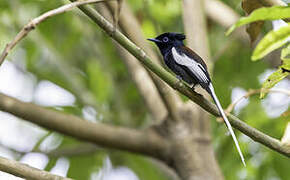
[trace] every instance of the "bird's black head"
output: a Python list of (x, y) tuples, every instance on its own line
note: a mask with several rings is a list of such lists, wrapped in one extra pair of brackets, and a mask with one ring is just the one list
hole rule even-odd
[(160, 35), (155, 38), (153, 38), (147, 39), (154, 42), (159, 48), (162, 54), (166, 53), (169, 49), (170, 51), (172, 47), (182, 46), (183, 44), (183, 40), (186, 38), (184, 34), (178, 33), (168, 32)]

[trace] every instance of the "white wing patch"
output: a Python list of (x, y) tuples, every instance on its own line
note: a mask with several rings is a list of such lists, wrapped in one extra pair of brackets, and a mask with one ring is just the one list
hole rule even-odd
[(204, 72), (205, 71), (206, 71), (202, 65), (184, 54), (179, 54), (173, 46), (172, 51), (173, 57), (177, 64), (183, 65), (189, 68), (192, 73), (202, 82), (208, 83), (209, 81), (209, 80)]

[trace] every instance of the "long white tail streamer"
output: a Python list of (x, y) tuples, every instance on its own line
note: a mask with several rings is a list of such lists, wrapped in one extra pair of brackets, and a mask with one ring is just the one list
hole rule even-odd
[(235, 135), (231, 125), (224, 112), (222, 106), (221, 106), (219, 101), (216, 95), (213, 87), (211, 83), (209, 85), (210, 92), (211, 90), (211, 95), (216, 104), (221, 115), (225, 122), (232, 137), (234, 141), (236, 147), (241, 158), (243, 165), (246, 166), (244, 158), (240, 148), (239, 145), (238, 141)]

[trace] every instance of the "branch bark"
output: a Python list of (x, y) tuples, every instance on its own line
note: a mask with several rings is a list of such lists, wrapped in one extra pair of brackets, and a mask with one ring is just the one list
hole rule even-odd
[[(195, 92), (189, 87), (182, 83), (180, 83), (178, 79), (164, 69), (159, 66), (151, 61), (151, 60), (142, 49), (138, 47), (118, 30), (114, 31), (112, 24), (105, 19), (95, 10), (88, 6), (81, 6), (80, 9), (88, 16), (108, 34), (121, 45), (126, 49), (133, 55), (145, 66), (157, 75), (168, 84), (173, 88), (177, 90), (189, 98), (194, 102), (201, 106), (203, 109), (216, 116), (220, 116), (218, 111), (215, 105), (210, 102), (200, 95)], [(243, 122), (233, 115), (229, 114), (228, 117), (234, 127), (238, 129), (245, 134), (254, 140), (280, 153), (290, 157), (290, 149), (282, 146), (280, 141), (269, 136), (261, 132), (256, 129), (249, 126)]]
[(50, 173), (39, 169), (34, 168), (25, 164), (17, 162), (18, 161), (11, 160), (1, 157), (0, 158), (0, 169), (1, 171), (9, 173), (22, 178), (33, 180), (71, 180), (73, 179), (63, 177), (56, 175)]
[[(197, 156), (202, 157), (203, 161), (198, 162), (198, 165), (194, 165), (197, 172), (191, 176), (201, 179), (223, 179), (223, 175), (215, 158), (213, 147), (211, 143), (211, 132), (209, 114), (205, 113), (199, 106), (196, 105), (191, 108), (196, 110), (195, 117), (190, 120), (197, 124), (191, 127), (195, 137), (198, 137), (202, 141), (193, 141), (196, 150), (192, 156)], [(211, 72), (213, 68), (213, 64), (211, 60), (207, 34), (207, 26), (206, 17), (205, 13), (204, 0), (183, 0), (183, 23), (187, 38), (187, 45), (198, 53), (205, 61), (208, 66), (209, 71)], [(206, 93), (202, 94), (207, 98), (210, 96)], [(195, 157), (192, 161), (199, 158)], [(204, 143), (204, 141), (208, 141), (208, 143)], [(197, 163), (196, 161), (191, 163)], [(210, 164), (210, 166), (207, 165)]]
[(0, 93), (0, 110), (5, 111), (38, 125), (67, 135), (103, 146), (133, 152), (140, 153), (161, 159), (166, 156), (169, 145), (168, 141), (163, 138), (152, 131), (144, 131), (112, 126), (99, 123), (93, 123), (82, 119), (72, 115), (68, 115), (55, 111), (46, 109), (30, 103), (25, 103)]

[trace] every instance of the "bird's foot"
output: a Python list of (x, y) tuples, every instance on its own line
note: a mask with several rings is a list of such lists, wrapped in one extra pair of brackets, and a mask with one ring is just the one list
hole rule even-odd
[(182, 84), (182, 80), (181, 76), (177, 75), (176, 76), (177, 80), (178, 79), (175, 83), (173, 88), (176, 89), (178, 89), (178, 87), (181, 87), (183, 83)]
[(196, 84), (191, 84), (190, 86), (193, 91), (195, 91)]

